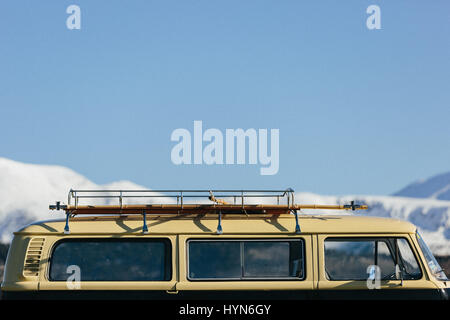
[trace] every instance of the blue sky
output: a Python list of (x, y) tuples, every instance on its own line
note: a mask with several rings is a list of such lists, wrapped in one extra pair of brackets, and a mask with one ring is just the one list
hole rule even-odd
[[(8, 1), (0, 3), (0, 156), (29, 163), (56, 164), (69, 167), (98, 183), (127, 179), (150, 188), (284, 188), (328, 194), (391, 194), (414, 180), (450, 170), (450, 3), (446, 1), (324, 1), (215, 1), (207, 0), (185, 1)], [(259, 174), (260, 165), (174, 165), (169, 155), (175, 143), (170, 141), (171, 132), (179, 127), (193, 131), (193, 120), (202, 120), (204, 129), (275, 128), (280, 130), (280, 166), (277, 175), (263, 176)], [(380, 5), (382, 30), (368, 30), (366, 8), (372, 4)], [(81, 7), (81, 30), (68, 30), (66, 9), (71, 3)]]

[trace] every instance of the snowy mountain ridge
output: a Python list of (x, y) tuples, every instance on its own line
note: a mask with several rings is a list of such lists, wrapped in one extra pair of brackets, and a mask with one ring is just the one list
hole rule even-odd
[(436, 175), (428, 179), (423, 179), (415, 182), (407, 186), (401, 190), (394, 194), (394, 196), (410, 197), (421, 198), (430, 198), (442, 200), (450, 200), (450, 172)]

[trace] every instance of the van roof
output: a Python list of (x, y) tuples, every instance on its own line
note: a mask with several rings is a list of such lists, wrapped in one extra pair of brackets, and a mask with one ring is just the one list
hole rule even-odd
[[(416, 227), (412, 224), (405, 221), (389, 218), (348, 215), (312, 215), (300, 214), (298, 218), (301, 234), (318, 233), (338, 234), (343, 233), (415, 233)], [(295, 215), (291, 214), (271, 215), (223, 215), (221, 223), (224, 235), (229, 234), (294, 234), (295, 228)], [(142, 234), (143, 226), (143, 221), (142, 217), (132, 215), (128, 216), (124, 215), (120, 216), (89, 216), (75, 217), (70, 220), (70, 234), (89, 235), (137, 235)], [(155, 216), (149, 215), (146, 220), (149, 235), (192, 234), (215, 234), (218, 223), (218, 215), (214, 214), (199, 215), (187, 214), (185, 215)], [(29, 225), (16, 232), (15, 234), (25, 234), (60, 235), (64, 233), (65, 220), (50, 220), (37, 222)]]

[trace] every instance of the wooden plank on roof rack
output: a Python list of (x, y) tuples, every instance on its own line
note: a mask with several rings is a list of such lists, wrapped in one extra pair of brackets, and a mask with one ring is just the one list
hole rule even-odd
[[(294, 210), (311, 209), (334, 210), (350, 210), (353, 208), (349, 205), (289, 205), (268, 205), (264, 204), (244, 205), (232, 205), (228, 204), (224, 205), (210, 204), (186, 204), (182, 207), (178, 205), (153, 204), (151, 205), (104, 205), (94, 206), (90, 205), (82, 206), (67, 206), (62, 208), (67, 212), (78, 215), (85, 214), (97, 215), (114, 214), (138, 214), (142, 215), (145, 210), (145, 214), (157, 214), (162, 215), (167, 214), (190, 213), (195, 214), (218, 213), (219, 211), (223, 214), (284, 214), (289, 213)], [(354, 210), (360, 210), (367, 209), (366, 205), (357, 205)]]

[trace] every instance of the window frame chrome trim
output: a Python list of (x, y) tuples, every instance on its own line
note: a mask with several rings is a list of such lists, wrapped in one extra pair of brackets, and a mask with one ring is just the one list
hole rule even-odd
[(52, 280), (50, 276), (52, 261), (54, 252), (58, 245), (64, 242), (87, 242), (90, 240), (112, 241), (117, 240), (130, 240), (135, 241), (137, 240), (142, 242), (159, 240), (166, 244), (165, 252), (167, 255), (165, 258), (165, 262), (169, 262), (169, 265), (165, 271), (169, 270), (168, 280), (80, 280), (81, 283), (109, 282), (119, 283), (132, 282), (144, 282), (148, 283), (161, 282), (170, 282), (174, 280), (175, 271), (174, 273), (173, 252), (174, 248), (173, 247), (170, 238), (162, 237), (150, 237), (146, 238), (126, 237), (119, 237), (115, 238), (105, 237), (72, 237), (68, 238), (62, 238), (55, 241), (51, 246), (49, 253), (47, 266), (45, 272), (45, 280), (52, 283), (61, 283), (67, 280)]
[[(238, 281), (242, 282), (249, 281), (305, 281), (307, 276), (306, 273), (306, 265), (305, 261), (306, 257), (305, 240), (302, 236), (297, 238), (291, 238), (287, 239), (279, 238), (240, 238), (215, 239), (207, 238), (191, 238), (186, 240), (186, 279), (193, 282), (203, 281), (205, 282), (234, 281)], [(190, 264), (189, 255), (189, 242), (241, 242), (239, 243), (248, 242), (301, 242), (302, 264), (301, 263), (302, 277), (246, 277), (242, 276), (238, 278), (237, 277), (229, 278), (231, 277), (223, 278), (191, 278), (189, 268)], [(243, 245), (240, 246), (241, 255), (243, 255)], [(241, 257), (241, 268), (243, 268), (243, 257)], [(243, 274), (244, 270), (241, 270), (241, 274)]]

